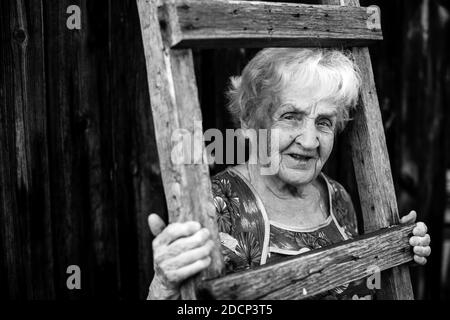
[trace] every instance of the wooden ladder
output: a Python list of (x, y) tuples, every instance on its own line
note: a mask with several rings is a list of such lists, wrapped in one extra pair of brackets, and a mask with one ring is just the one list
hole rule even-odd
[(300, 299), (309, 298), (336, 287), (369, 276), (368, 270), (375, 265), (382, 273), (381, 289), (377, 293), (377, 299), (413, 299), (408, 267), (404, 264), (413, 259), (408, 240), (413, 226), (390, 227), (399, 223), (399, 218), (392, 177), (370, 58), (367, 45), (382, 38), (379, 9), (375, 7), (362, 8), (357, 0), (323, 0), (321, 5), (246, 1), (204, 0), (137, 0), (146, 62), (148, 83), (161, 171), (170, 222), (196, 220), (212, 231), (213, 238), (219, 243), (212, 198), (210, 178), (204, 148), (194, 149), (190, 165), (182, 164), (173, 150), (178, 142), (176, 138), (178, 130), (190, 133), (197, 141), (194, 145), (203, 146), (202, 118), (194, 72), (192, 48), (249, 47), (352, 47), (354, 58), (361, 72), (363, 85), (359, 105), (355, 114), (349, 137), (364, 223), (365, 236), (303, 255), (277, 264), (222, 277), (224, 266), (219, 245), (215, 248), (210, 268), (182, 286), (182, 299), (196, 299), (199, 293), (218, 299)]

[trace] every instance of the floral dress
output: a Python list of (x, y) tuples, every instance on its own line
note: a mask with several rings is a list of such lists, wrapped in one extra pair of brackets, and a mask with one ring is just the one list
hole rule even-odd
[[(284, 258), (324, 247), (350, 239), (358, 235), (356, 217), (350, 197), (343, 187), (339, 183), (321, 174), (327, 185), (329, 199), (329, 216), (323, 224), (313, 229), (305, 229), (293, 228), (269, 221), (264, 205), (255, 189), (249, 181), (235, 169), (230, 168), (214, 176), (212, 180), (212, 187), (222, 252), (224, 258), (227, 274), (248, 269), (261, 265), (277, 262)], [(336, 288), (315, 298), (324, 299), (371, 299), (373, 292), (366, 287), (365, 280)]]

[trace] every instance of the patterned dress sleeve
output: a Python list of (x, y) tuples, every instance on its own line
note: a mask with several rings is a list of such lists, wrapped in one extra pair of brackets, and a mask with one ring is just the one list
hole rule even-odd
[(216, 211), (216, 217), (221, 245), (221, 252), (224, 259), (225, 267), (225, 272), (228, 274), (250, 267), (243, 257), (240, 249), (242, 246), (239, 237), (236, 237), (235, 226), (235, 220), (240, 215), (239, 208), (239, 198), (233, 191), (231, 188), (230, 181), (222, 176), (218, 175), (212, 179), (212, 189), (214, 204)]
[(332, 198), (333, 212), (340, 226), (342, 227), (349, 238), (353, 238), (359, 236), (358, 227), (356, 213), (351, 199), (348, 193), (341, 184), (335, 181), (330, 179), (330, 184), (332, 185), (333, 193)]

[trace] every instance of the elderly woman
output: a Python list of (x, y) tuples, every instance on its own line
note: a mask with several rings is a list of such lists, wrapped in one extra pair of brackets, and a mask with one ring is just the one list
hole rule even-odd
[[(335, 135), (346, 126), (350, 111), (356, 104), (359, 95), (360, 79), (357, 69), (348, 55), (338, 50), (322, 49), (274, 49), (261, 50), (246, 67), (240, 77), (231, 79), (232, 85), (228, 94), (230, 99), (229, 109), (245, 133), (252, 129), (267, 129), (271, 132), (276, 131), (278, 141), (275, 150), (271, 144), (270, 155), (271, 165), (276, 162), (277, 172), (267, 175), (263, 170), (267, 165), (260, 163), (248, 163), (227, 169), (213, 178), (212, 183), (216, 214), (223, 254), (228, 272), (234, 272), (274, 262), (284, 257), (296, 255), (343, 241), (358, 235), (355, 212), (350, 197), (341, 185), (321, 172), (332, 151)], [(209, 232), (196, 222), (174, 223), (166, 227), (158, 215), (149, 215), (149, 225), (154, 235), (153, 248), (155, 275), (151, 284), (148, 299), (170, 299), (179, 297), (179, 286), (181, 282), (208, 267), (211, 260), (209, 256), (214, 243), (209, 238)], [(423, 265), (430, 253), (430, 238), (424, 223), (417, 223), (410, 241), (414, 251), (414, 261)], [(361, 281), (329, 291), (322, 298), (344, 299), (355, 298), (355, 294), (371, 296), (369, 290)], [(415, 222), (416, 213), (412, 212), (401, 219), (402, 224)]]

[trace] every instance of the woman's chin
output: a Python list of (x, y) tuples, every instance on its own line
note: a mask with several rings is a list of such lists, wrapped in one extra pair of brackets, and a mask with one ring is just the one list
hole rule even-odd
[(305, 185), (310, 183), (316, 178), (316, 174), (315, 170), (302, 170), (286, 168), (281, 167), (279, 173), (278, 172), (278, 177), (284, 182), (290, 185), (295, 186)]

